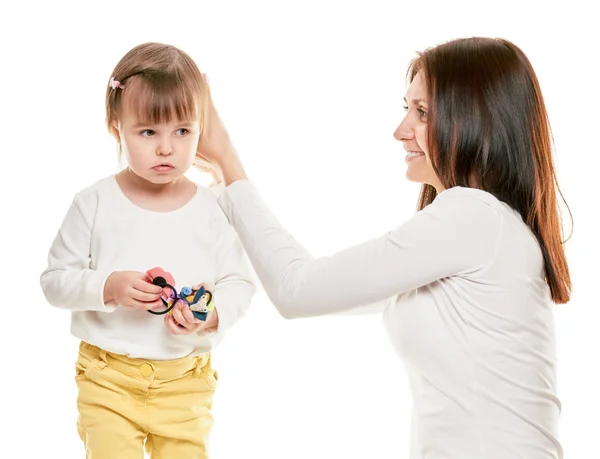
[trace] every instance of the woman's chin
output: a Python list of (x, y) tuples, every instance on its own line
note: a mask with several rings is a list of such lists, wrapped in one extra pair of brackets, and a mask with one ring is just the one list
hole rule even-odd
[(406, 172), (405, 176), (408, 181), (418, 183), (424, 183), (424, 180), (421, 174), (416, 173), (409, 168)]

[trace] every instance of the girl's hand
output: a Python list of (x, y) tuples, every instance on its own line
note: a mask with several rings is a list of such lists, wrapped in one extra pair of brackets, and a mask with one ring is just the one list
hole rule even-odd
[(134, 271), (115, 271), (107, 279), (104, 286), (104, 300), (105, 304), (115, 304), (126, 307), (131, 307), (135, 309), (146, 310), (160, 308), (164, 306), (161, 300), (162, 292), (162, 288), (149, 282), (147, 274)]
[(202, 321), (196, 318), (188, 305), (181, 301), (178, 301), (171, 311), (165, 315), (165, 324), (172, 333), (178, 335), (184, 335), (201, 331), (212, 331), (218, 327), (218, 315), (216, 309), (208, 313), (206, 321)]

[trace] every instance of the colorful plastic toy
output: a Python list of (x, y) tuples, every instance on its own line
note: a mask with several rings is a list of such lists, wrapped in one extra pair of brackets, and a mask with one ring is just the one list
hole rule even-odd
[(209, 312), (215, 308), (212, 302), (212, 293), (203, 286), (196, 290), (186, 286), (182, 287), (181, 291), (178, 293), (175, 287), (175, 281), (173, 277), (170, 273), (159, 267), (155, 267), (146, 272), (149, 278), (150, 282), (163, 288), (163, 295), (161, 298), (166, 310), (148, 310), (151, 314), (161, 315), (171, 311), (178, 301), (182, 301), (186, 303), (196, 318), (200, 320), (205, 321)]

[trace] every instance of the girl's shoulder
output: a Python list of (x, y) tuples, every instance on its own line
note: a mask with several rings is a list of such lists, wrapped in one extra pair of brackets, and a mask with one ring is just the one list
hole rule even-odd
[(87, 197), (91, 195), (109, 193), (116, 193), (115, 185), (117, 185), (116, 177), (115, 173), (101, 178), (95, 181), (76, 191), (75, 196), (82, 198)]

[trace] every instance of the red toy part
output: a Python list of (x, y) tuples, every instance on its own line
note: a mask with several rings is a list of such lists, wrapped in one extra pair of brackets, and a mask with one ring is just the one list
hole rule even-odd
[[(146, 272), (149, 282), (152, 283), (155, 278), (160, 277), (164, 278), (167, 283), (174, 287), (175, 287), (175, 281), (173, 277), (170, 273), (159, 267), (155, 267), (147, 271)], [(172, 292), (170, 288), (166, 287), (163, 291), (167, 299), (176, 292)]]

